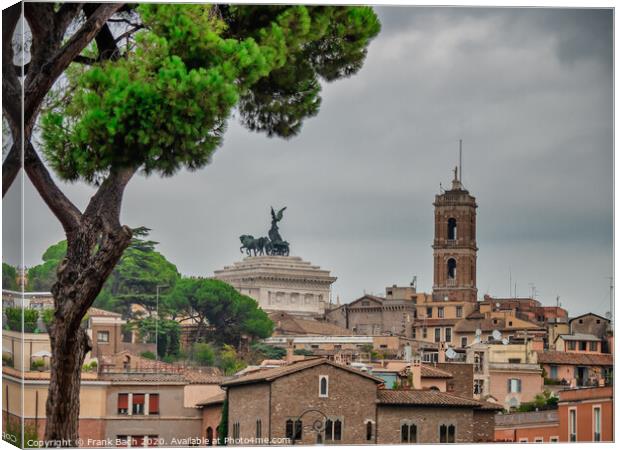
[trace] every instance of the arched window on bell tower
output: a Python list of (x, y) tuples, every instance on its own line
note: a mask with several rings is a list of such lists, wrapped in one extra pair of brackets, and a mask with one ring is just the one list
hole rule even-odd
[(456, 279), (456, 270), (457, 264), (455, 259), (454, 258), (450, 258), (447, 262), (447, 273), (448, 279), (452, 279), (452, 280)]
[(448, 235), (447, 239), (450, 240), (456, 240), (457, 238), (457, 222), (455, 218), (449, 218), (448, 221)]

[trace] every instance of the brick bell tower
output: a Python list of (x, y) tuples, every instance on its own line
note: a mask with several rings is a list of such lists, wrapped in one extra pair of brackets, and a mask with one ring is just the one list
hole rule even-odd
[(433, 204), (435, 208), (435, 235), (432, 247), (434, 256), (434, 272), (433, 301), (477, 302), (476, 271), (477, 248), (476, 241), (476, 211), (477, 205), (474, 197), (470, 195), (468, 191), (463, 188), (458, 172), (458, 167), (455, 167), (451, 189), (437, 195)]

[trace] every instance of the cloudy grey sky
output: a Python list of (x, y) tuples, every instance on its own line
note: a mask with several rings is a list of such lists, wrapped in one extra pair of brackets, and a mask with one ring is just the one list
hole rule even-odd
[[(458, 139), (464, 140), (464, 184), (478, 200), (478, 295), (508, 296), (510, 272), (519, 296), (527, 296), (533, 283), (543, 304), (555, 304), (556, 294), (573, 315), (589, 311), (603, 314), (608, 310), (613, 238), (612, 10), (500, 9), (382, 7), (376, 8), (384, 27), (379, 37), (372, 42), (364, 68), (353, 78), (324, 85), (321, 113), (306, 123), (300, 136), (286, 142), (246, 131), (232, 119), (224, 144), (209, 167), (194, 173), (182, 172), (172, 178), (135, 178), (127, 190), (122, 219), (128, 226), (149, 226), (160, 249), (185, 274), (209, 276), (217, 269), (240, 259), (238, 236), (242, 234), (266, 235), (269, 225), (269, 207), (288, 206), (280, 233), (292, 244), (292, 253), (332, 271), (338, 278), (332, 291), (347, 303), (366, 292), (379, 293), (391, 284), (406, 284), (417, 274), (419, 290), (432, 290), (433, 201), (441, 182), (447, 186), (458, 157)], [(27, 182), (25, 188), (25, 264), (35, 265), (48, 245), (63, 238), (62, 230)], [(19, 263), (19, 252), (7, 233), (14, 232), (19, 189), (15, 185), (4, 200), (4, 261)], [(83, 207), (93, 189), (79, 184), (64, 186), (72, 198)]]

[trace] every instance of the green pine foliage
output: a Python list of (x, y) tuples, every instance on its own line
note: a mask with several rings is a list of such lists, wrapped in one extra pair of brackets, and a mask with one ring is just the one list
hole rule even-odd
[(4, 289), (16, 291), (20, 288), (17, 283), (17, 270), (15, 267), (3, 262), (2, 265), (2, 288)]
[(380, 23), (370, 7), (213, 5), (143, 4), (136, 9), (144, 26), (135, 36), (135, 43), (124, 58), (99, 63), (85, 70), (67, 70), (70, 101), (59, 102), (41, 118), (45, 158), (62, 179), (72, 181), (81, 180), (96, 184), (111, 170), (122, 167), (140, 168), (145, 174), (173, 175), (181, 168), (196, 169), (208, 164), (213, 153), (221, 144), (227, 121), (236, 106), (241, 120), (249, 129), (283, 137), (292, 137), (300, 131), (303, 120), (316, 114), (320, 105), (320, 80), (330, 81), (352, 75), (361, 68), (370, 40), (380, 31)]

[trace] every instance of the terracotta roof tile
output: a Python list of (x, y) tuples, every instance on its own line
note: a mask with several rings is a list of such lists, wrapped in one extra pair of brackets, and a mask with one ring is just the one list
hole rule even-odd
[(431, 366), (425, 365), (421, 365), (421, 376), (427, 378), (452, 378), (453, 376), (452, 374), (446, 371)]
[(613, 366), (613, 355), (608, 354), (585, 353), (554, 351), (537, 351), (538, 363), (543, 364), (553, 364), (576, 365)]
[(220, 403), (223, 403), (226, 397), (226, 393), (225, 392), (221, 392), (217, 394), (197, 403), (196, 406), (205, 406), (212, 405)]
[(488, 402), (483, 402), (438, 391), (432, 390), (394, 390), (380, 389), (377, 394), (379, 404), (400, 405), (440, 406), (455, 407), (466, 407), (488, 409), (502, 409), (501, 405), (495, 405)]
[(323, 364), (327, 364), (356, 374), (373, 380), (378, 383), (383, 383), (383, 380), (348, 366), (335, 363), (324, 358), (312, 358), (295, 362), (285, 366), (263, 370), (261, 370), (237, 377), (226, 381), (221, 384), (223, 386), (230, 386), (260, 382), (269, 382), (280, 377), (284, 376)]

